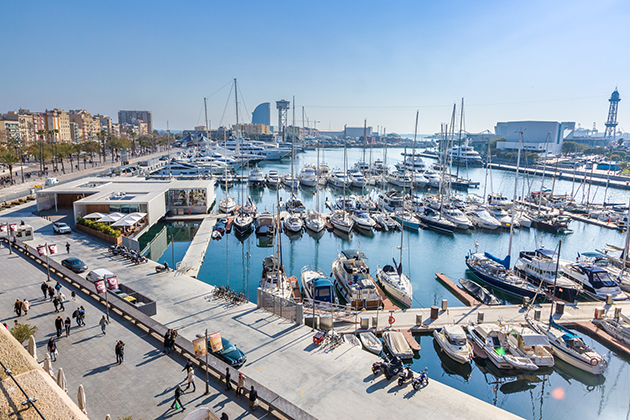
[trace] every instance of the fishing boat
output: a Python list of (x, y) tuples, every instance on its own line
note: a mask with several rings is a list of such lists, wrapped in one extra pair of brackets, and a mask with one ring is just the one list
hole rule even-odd
[(382, 333), (383, 339), (383, 345), (387, 352), (393, 357), (399, 357), (404, 360), (408, 360), (413, 358), (413, 351), (407, 342), (402, 332), (396, 331), (386, 331)]
[(554, 356), (577, 368), (595, 375), (600, 375), (604, 373), (607, 367), (607, 363), (603, 357), (588, 346), (584, 342), (579, 336), (554, 322), (550, 316), (549, 323), (545, 324), (526, 317), (529, 326), (535, 331), (546, 336), (552, 346)]
[(465, 333), (462, 327), (458, 325), (448, 325), (442, 328), (437, 328), (432, 332), (436, 342), (442, 350), (445, 353), (452, 359), (461, 364), (469, 363), (473, 357), (473, 349), (467, 338)]
[(485, 324), (473, 324), (468, 326), (468, 330), (470, 338), (487, 356), (494, 365), (500, 369), (505, 369), (509, 370), (513, 369), (528, 370), (538, 370), (538, 366), (531, 361), (528, 357), (521, 356), (510, 347), (504, 329), (496, 324), (487, 323)]
[(366, 257), (360, 250), (343, 250), (332, 264), (332, 269), (335, 282), (337, 288), (346, 302), (350, 304), (352, 308), (376, 309), (382, 306), (382, 299), (372, 278), (369, 271), (369, 267), (365, 261)]
[(553, 250), (543, 249), (541, 248), (531, 252), (523, 251), (519, 253), (519, 258), (514, 267), (515, 272), (528, 280), (538, 286), (542, 283), (545, 289), (553, 294), (555, 289), (555, 296), (568, 302), (574, 302), (577, 298), (580, 289), (576, 283), (558, 274), (556, 268), (558, 262), (556, 254)]
[(469, 293), (482, 303), (489, 306), (501, 304), (500, 300), (494, 296), (491, 292), (479, 284), (471, 280), (463, 278), (459, 278), (459, 282), (463, 289)]
[(368, 331), (366, 332), (360, 332), (359, 337), (364, 347), (369, 351), (375, 354), (380, 355), (383, 350), (383, 346), (381, 342), (372, 332)]
[(314, 300), (315, 302), (326, 303), (337, 303), (335, 294), (333, 281), (320, 270), (304, 267), (301, 272), (301, 280), (304, 296), (308, 299)]

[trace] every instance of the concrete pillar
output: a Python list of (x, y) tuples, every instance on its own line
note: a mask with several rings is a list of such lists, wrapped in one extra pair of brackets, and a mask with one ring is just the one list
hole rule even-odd
[(605, 309), (603, 308), (595, 308), (595, 311), (594, 318), (599, 320), (603, 319), (605, 311)]
[(302, 303), (298, 303), (296, 309), (296, 324), (301, 326), (304, 320), (304, 310), (303, 305)]
[(615, 307), (614, 310), (614, 317), (616, 318), (620, 318), (622, 310), (622, 308), (620, 307)]
[(443, 299), (441, 305), (441, 309), (444, 311), (448, 310), (447, 309), (447, 305), (448, 303), (446, 299)]
[(611, 294), (607, 294), (606, 297), (606, 305), (612, 305), (613, 303), (613, 298)]
[(377, 315), (373, 315), (372, 318), (372, 327), (376, 330), (378, 330), (378, 317)]
[(257, 288), (257, 308), (260, 309), (262, 308), (262, 304), (263, 300), (262, 296), (263, 292), (262, 288), (258, 287), (260, 288)]
[(418, 313), (417, 315), (416, 313), (416, 320), (415, 325), (417, 326), (421, 326), (423, 323), (423, 315), (422, 313)]
[(530, 302), (530, 298), (528, 297), (523, 297), (523, 307), (525, 307), (525, 308), (529, 306)]
[(328, 315), (323, 315), (319, 317), (320, 325), (321, 329), (330, 330), (332, 329), (333, 321), (332, 316), (327, 314)]
[(485, 316), (483, 311), (479, 311), (477, 314), (477, 322), (479, 323), (483, 323), (484, 321), (484, 316)]

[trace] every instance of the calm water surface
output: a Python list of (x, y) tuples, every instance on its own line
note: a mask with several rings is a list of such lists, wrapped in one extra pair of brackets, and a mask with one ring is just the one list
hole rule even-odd
[[(474, 363), (472, 367), (461, 367), (440, 354), (431, 336), (417, 336), (422, 348), (420, 359), (414, 360), (414, 371), (429, 367), (429, 377), (528, 419), (598, 418), (607, 419), (628, 419), (630, 415), (630, 376), (627, 362), (592, 339), (584, 337), (586, 342), (607, 358), (609, 367), (605, 375), (599, 378), (590, 376), (565, 365), (556, 366), (551, 372), (504, 377), (492, 367)], [(463, 305), (435, 279), (435, 272), (442, 272), (455, 281), (461, 277), (468, 277), (464, 256), (479, 243), (479, 249), (504, 257), (508, 251), (509, 233), (458, 233), (452, 236), (439, 234), (429, 230), (416, 232), (404, 231), (403, 269), (412, 281), (414, 289), (413, 307), (428, 307), (447, 299), (449, 307)], [(325, 274), (330, 274), (332, 263), (341, 249), (361, 249), (366, 255), (373, 274), (379, 266), (391, 263), (392, 257), (399, 258), (400, 232), (364, 235), (354, 232), (348, 235), (325, 231), (316, 236), (306, 233), (295, 236), (281, 235), (282, 256), (287, 274), (299, 277), (303, 266), (319, 267)], [(262, 270), (262, 260), (273, 253), (272, 243), (253, 234), (246, 238), (238, 238), (231, 233), (219, 241), (211, 241), (198, 277), (203, 281), (216, 285), (226, 285), (249, 294), (250, 300), (255, 300), (255, 292)], [(568, 235), (555, 235), (534, 230), (515, 230), (511, 255), (514, 262), (520, 250), (532, 250), (541, 244), (553, 249), (562, 238), (562, 258), (575, 259), (577, 252), (592, 251), (608, 244), (623, 245), (624, 238), (619, 232), (573, 221), (571, 227), (575, 233)], [(196, 224), (162, 225), (153, 228), (158, 233), (151, 247), (151, 259), (173, 263), (182, 259), (196, 229)], [(240, 204), (249, 194), (258, 206), (258, 211), (271, 210), (276, 204), (276, 191), (267, 189), (250, 190), (237, 184), (228, 191)], [(319, 197), (320, 210), (325, 210), (324, 201), (342, 196), (344, 192), (326, 188), (317, 194), (311, 190), (296, 191), (309, 209), (315, 209)], [(491, 176), (493, 190), (512, 197), (515, 173), (496, 170)], [(460, 169), (464, 176), (481, 182), (480, 188), (469, 191), (482, 196), (486, 177), (485, 168)], [(324, 151), (325, 161), (333, 168), (343, 168), (343, 149), (328, 149)], [(296, 155), (295, 170), (297, 174), (304, 163), (316, 163), (316, 151)], [(274, 169), (281, 173), (290, 173), (290, 161), (260, 164), (264, 171)], [(557, 194), (574, 191), (580, 186), (569, 181), (556, 181), (553, 187)], [(627, 191), (610, 189), (607, 201), (627, 202), (629, 195)], [(592, 186), (590, 202), (602, 202), (605, 188)], [(362, 149), (348, 149), (348, 167), (362, 157)], [(400, 148), (387, 151), (389, 166), (400, 160)], [(277, 194), (284, 199), (290, 197), (290, 191), (281, 188)], [(383, 150), (374, 149), (372, 159), (383, 158)], [(399, 389), (402, 396), (411, 395), (409, 386)], [(540, 177), (532, 183), (532, 190), (540, 189)], [(217, 198), (223, 198), (226, 191), (217, 188)], [(552, 188), (552, 180), (546, 178), (545, 187)], [(379, 190), (368, 190), (375, 198)], [(491, 191), (489, 176), (486, 194)], [(582, 190), (578, 190), (577, 199), (582, 199)], [(421, 390), (413, 398), (423, 398)], [(519, 181), (519, 196), (522, 192), (522, 185)]]

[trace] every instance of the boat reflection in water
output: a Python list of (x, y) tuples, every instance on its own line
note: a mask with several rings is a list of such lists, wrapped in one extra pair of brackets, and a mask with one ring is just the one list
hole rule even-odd
[(590, 392), (596, 389), (596, 387), (603, 385), (606, 379), (603, 374), (599, 375), (592, 374), (586, 371), (577, 368), (556, 357), (554, 369), (559, 375), (569, 383), (573, 380), (577, 381), (586, 386), (586, 390)]
[(269, 248), (273, 247), (273, 236), (257, 236), (256, 246), (259, 248)]
[(466, 383), (470, 379), (472, 372), (472, 367), (470, 363), (466, 363), (462, 364), (457, 362), (451, 358), (444, 352), (434, 338), (433, 341), (433, 345), (434, 349), (440, 360), (441, 366), (445, 374), (452, 376), (458, 376), (462, 378)]

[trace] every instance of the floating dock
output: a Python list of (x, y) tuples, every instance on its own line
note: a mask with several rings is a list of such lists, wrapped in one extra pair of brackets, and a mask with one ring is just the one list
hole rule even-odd
[(402, 333), (410, 347), (414, 352), (418, 352), (422, 349), (421, 348), (420, 344), (416, 341), (412, 334), (412, 330), (398, 330)]
[(577, 322), (575, 325), (576, 329), (586, 334), (595, 339), (614, 351), (630, 356), (630, 347), (621, 341), (612, 336), (592, 322)]
[(482, 302), (479, 301), (467, 292), (458, 286), (451, 280), (447, 276), (442, 273), (436, 273), (437, 280), (444, 284), (455, 297), (467, 306), (483, 306)]
[(205, 217), (201, 223), (190, 245), (181, 261), (176, 268), (184, 274), (187, 274), (192, 277), (196, 278), (205, 257), (209, 242), (210, 242), (213, 228), (216, 222), (222, 215), (205, 215)]

